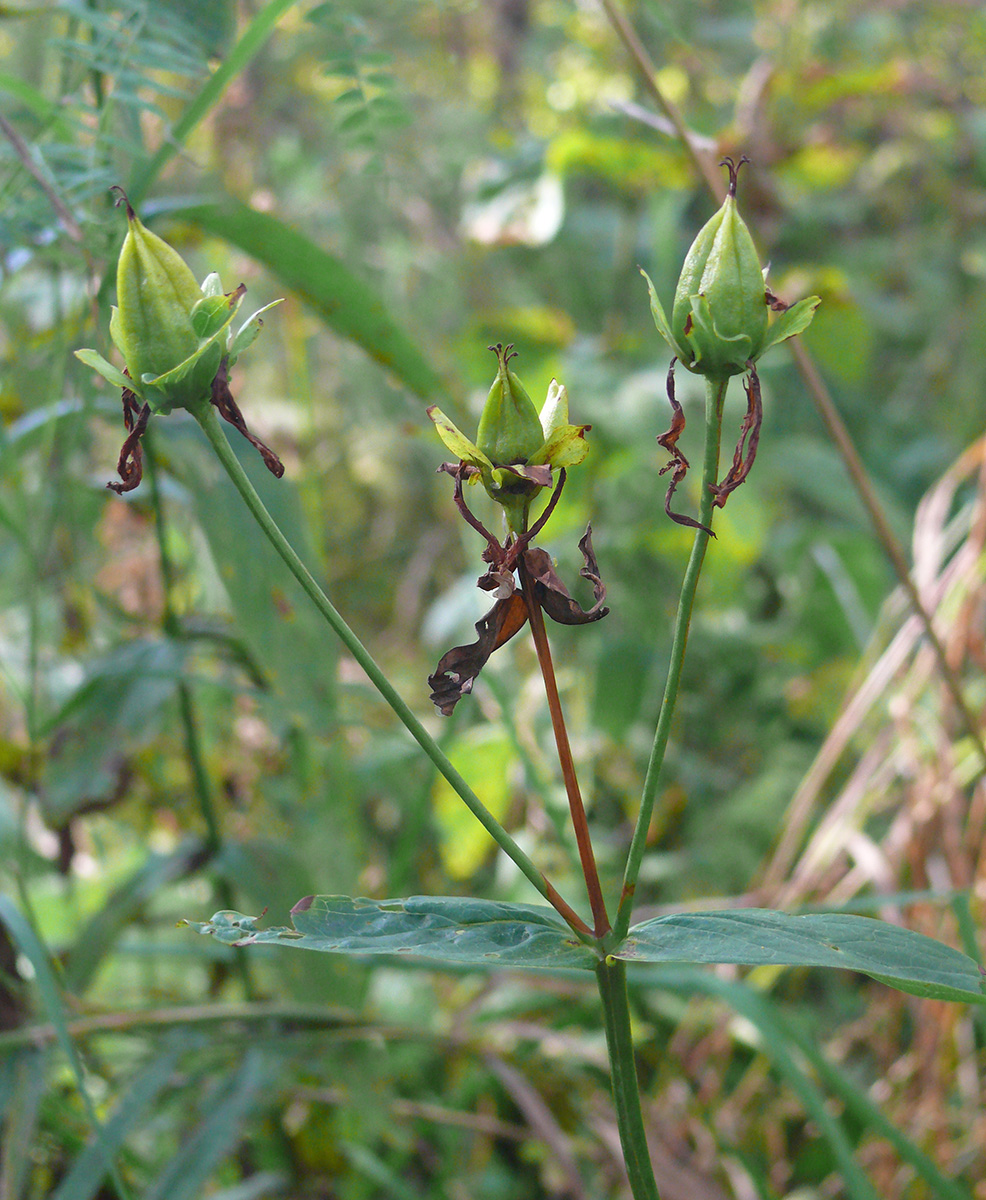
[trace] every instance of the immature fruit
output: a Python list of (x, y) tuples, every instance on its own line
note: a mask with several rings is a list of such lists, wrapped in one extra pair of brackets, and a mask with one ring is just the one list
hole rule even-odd
[(476, 443), (479, 450), (497, 467), (526, 463), (542, 446), (544, 436), (538, 412), (518, 377), (507, 367), (514, 347), (498, 345), (488, 347), (498, 355), (498, 372), (488, 395), (478, 427)]
[(200, 287), (179, 254), (139, 220), (121, 189), (115, 188), (126, 207), (128, 227), (117, 266), (118, 305), (112, 308), (110, 335), (126, 361), (126, 375), (93, 350), (78, 350), (75, 355), (110, 381), (146, 403), (152, 412), (166, 413), (176, 407), (188, 407), (208, 402), (220, 367), (225, 362), (227, 370), (256, 337), (262, 325), (261, 315), (279, 300), (253, 313), (234, 335), (231, 327), (246, 290), (243, 285), (224, 295), (218, 275), (210, 274)]
[(563, 471), (582, 462), (587, 452), (585, 435), (591, 426), (569, 424), (567, 390), (553, 379), (540, 415), (516, 375), (508, 367), (513, 346), (489, 346), (498, 356), (498, 373), (488, 395), (474, 443), (461, 432), (436, 405), (427, 410), (443, 443), (455, 455), (459, 465), (445, 464), (444, 469), (473, 483), (480, 482), (492, 500), (503, 508), (509, 528), (518, 534), (524, 532), (532, 499), (545, 487), (554, 486), (552, 471)]
[(145, 227), (126, 200), (128, 228), (117, 267), (117, 307), (111, 327), (116, 344), (123, 354), (132, 379), (137, 383), (164, 375), (196, 352), (200, 344), (191, 321), (191, 311), (203, 297), (196, 279), (179, 254), (163, 240)]
[(743, 372), (747, 363), (759, 355), (766, 335), (768, 318), (765, 283), (752, 237), (737, 209), (735, 194), (739, 166), (726, 159), (730, 175), (729, 191), (721, 208), (700, 231), (686, 257), (675, 294), (670, 326), (676, 343), (691, 352), (681, 356), (685, 366), (703, 373), (727, 376)]
[[(699, 233), (687, 255), (679, 278), (669, 322), (651, 280), (644, 274), (650, 292), (651, 310), (656, 326), (686, 369), (713, 379), (722, 379), (744, 372), (773, 345), (805, 330), (820, 299), (808, 296), (771, 321), (768, 316), (768, 299), (759, 260), (748, 228), (737, 211), (735, 195), (739, 168), (747, 160), (743, 156), (737, 164), (728, 158), (723, 161), (729, 172), (729, 190), (723, 205)], [(771, 308), (784, 309), (783, 305), (771, 300)]]

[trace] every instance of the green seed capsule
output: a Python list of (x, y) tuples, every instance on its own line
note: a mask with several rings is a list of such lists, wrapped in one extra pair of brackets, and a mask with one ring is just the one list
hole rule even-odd
[(727, 197), (721, 208), (699, 233), (688, 253), (680, 276), (669, 322), (651, 279), (642, 271), (648, 286), (652, 316), (659, 333), (666, 340), (676, 358), (691, 371), (716, 380), (743, 373), (771, 347), (802, 332), (810, 323), (820, 298), (808, 296), (789, 308), (772, 299), (770, 307), (781, 310), (780, 316), (770, 321), (764, 279), (750, 232), (737, 211), (735, 197), (738, 169), (747, 159), (743, 156), (736, 165), (728, 158), (721, 164), (728, 168), (730, 180)]
[(144, 226), (124, 197), (129, 227), (120, 255), (117, 271), (118, 307), (113, 320), (112, 333), (137, 389), (144, 382), (166, 374), (195, 354), (201, 344), (190, 319), (191, 310), (202, 298), (201, 290), (191, 271), (176, 251)]
[(675, 343), (686, 352), (681, 359), (689, 369), (706, 375), (727, 376), (744, 372), (749, 361), (757, 359), (764, 345), (768, 322), (765, 285), (757, 253), (750, 232), (738, 212), (735, 198), (738, 168), (746, 160), (742, 157), (737, 165), (725, 159), (730, 175), (729, 192), (722, 206), (698, 234), (686, 258), (677, 287), (671, 315), (671, 330)]
[(498, 373), (490, 390), (479, 424), (476, 442), (478, 449), (497, 467), (526, 463), (540, 448), (544, 441), (544, 435), (537, 410), (517, 376), (508, 367), (513, 346), (498, 345), (489, 347), (498, 356)]

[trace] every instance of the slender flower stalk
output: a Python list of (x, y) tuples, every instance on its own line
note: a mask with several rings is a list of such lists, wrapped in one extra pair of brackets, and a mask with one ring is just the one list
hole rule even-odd
[[(847, 427), (813, 359), (801, 341), (790, 342), (790, 352), (807, 391), (831, 437), (870, 520), (876, 537), (891, 565), (914, 613), (919, 620), (936, 660), (938, 671), (982, 765), (986, 770), (986, 743), (979, 722), (964, 695), (959, 677), (948, 658), (944, 644), (935, 627), (932, 614), (920, 595), (904, 550), (889, 520)], [(641, 83), (665, 114), (708, 192), (717, 204), (722, 200), (721, 180), (709, 155), (701, 152), (681, 113), (658, 85), (659, 69), (615, 0), (600, 0), (604, 11), (636, 67)]]
[(683, 580), (674, 627), (666, 685), (641, 798), (638, 816), (629, 851), (614, 932), (618, 941), (626, 937), (632, 912), (633, 898), (645, 848), (673, 718), (680, 682), (691, 617), (700, 574), (709, 540), (716, 495), (715, 490), (719, 464), (722, 414), (728, 378), (711, 378), (706, 380), (706, 436), (699, 516), (692, 550)]
[(602, 891), (585, 812), (557, 686), (543, 614), (537, 597), (533, 579), (525, 559), (522, 555), (519, 561), (519, 574), (533, 638), (544, 682), (560, 765), (567, 793), (571, 815), (594, 922), (594, 933), (597, 938), (603, 937), (611, 928)]
[(187, 406), (201, 427), (221, 463), (263, 532), (328, 624), (432, 762), (503, 851), (507, 854), (537, 891), (554, 907), (583, 941), (593, 941), (592, 931), (482, 803), (387, 678), (385, 674), (322, 590), (269, 513), (232, 450), (211, 403)]

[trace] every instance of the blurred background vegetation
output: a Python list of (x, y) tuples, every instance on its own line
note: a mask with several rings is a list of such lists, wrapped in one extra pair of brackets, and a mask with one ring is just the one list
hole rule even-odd
[[(249, 423), (288, 464), (276, 483), (246, 446), (244, 463), (336, 602), (484, 800), (569, 896), (579, 880), (534, 654), (521, 640), (500, 652), (450, 721), (431, 710), (425, 676), (483, 612), (478, 538), (456, 518), (427, 402), (471, 428), (495, 369), (489, 342), (514, 342), (519, 373), (538, 403), (553, 375), (568, 384), (573, 420), (592, 422), (590, 457), (571, 479), (546, 541), (566, 580), (578, 575), (577, 540), (589, 519), (613, 612), (589, 629), (551, 631), (604, 878), (616, 891), (660, 698), (674, 604), (691, 535), (663, 516), (666, 349), (651, 324), (640, 265), (669, 300), (685, 249), (713, 208), (596, 0), (331, 0), (326, 4), (66, 0), (0, 11), (0, 833), (6, 933), (0, 941), (1, 1196), (512, 1200), (625, 1195), (594, 994), (567, 978), (477, 976), (274, 951), (236, 954), (174, 925), (230, 906), (280, 922), (305, 893), (531, 895), (314, 618), (180, 413), (152, 423), (145, 483), (125, 499), (108, 492), (123, 434), (118, 398), (70, 355), (80, 345), (106, 347), (113, 272), (124, 223), (107, 190), (118, 183), (196, 270), (249, 286), (249, 309), (285, 295), (232, 384)], [(976, 713), (986, 702), (983, 468), (986, 302), (986, 11), (963, 1), (636, 0), (625, 9), (658, 66), (657, 82), (711, 152), (750, 155), (741, 200), (781, 297), (820, 293), (824, 303), (805, 339), (861, 453)], [(986, 805), (976, 748), (956, 717), (839, 457), (786, 353), (777, 350), (763, 368), (766, 420), (755, 472), (725, 510), (706, 566), (676, 726), (639, 896), (642, 914), (706, 902), (844, 906), (898, 920), (982, 956)], [(637, 975), (640, 1066), (656, 1162), (667, 1200), (986, 1198), (982, 1015), (821, 972), (651, 970)], [(679, 371), (679, 397), (696, 417), (697, 382)], [(739, 388), (725, 420), (739, 428)]]

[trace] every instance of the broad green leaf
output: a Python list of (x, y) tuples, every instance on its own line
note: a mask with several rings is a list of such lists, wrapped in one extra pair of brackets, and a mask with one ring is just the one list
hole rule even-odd
[(921, 996), (986, 1004), (986, 981), (977, 965), (963, 953), (922, 935), (872, 918), (841, 914), (792, 915), (759, 909), (738, 909), (734, 911), (685, 913), (662, 916), (635, 926), (614, 956), (632, 962), (727, 963), (836, 967), (861, 972), (908, 993)]
[(800, 301), (785, 311), (769, 326), (758, 357), (762, 357), (770, 347), (802, 332), (811, 322), (815, 310), (821, 301), (819, 297), (811, 296)]
[(457, 966), (527, 968), (539, 970), (564, 969), (592, 969), (597, 959), (591, 949), (579, 942), (551, 908), (459, 897), (415, 897), (399, 900), (375, 900), (334, 896), (313, 896), (299, 902), (292, 911), (294, 927), (257, 928), (257, 919), (233, 912), (218, 912), (209, 923), (188, 923), (199, 932), (233, 945), (274, 944), (331, 953), (413, 955)]
[(246, 252), (266, 267), (276, 279), (311, 305), (334, 331), (358, 345), (421, 398), (432, 398), (443, 391), (439, 377), (410, 336), (392, 319), (381, 296), (334, 256), (275, 217), (227, 200), (220, 204), (193, 205), (174, 210), (177, 215)]
[[(309, 769), (317, 779), (304, 779), (295, 774), (280, 785), (291, 789), (293, 805), (285, 814), (293, 830), (290, 841), (261, 835), (227, 841), (209, 866), (212, 873), (228, 882), (242, 906), (280, 913), (287, 912), (302, 890), (313, 890), (326, 861), (333, 861), (333, 877), (343, 887), (356, 889), (359, 871), (367, 853), (350, 772), (343, 755), (329, 750), (324, 756), (313, 743), (306, 751), (314, 760)], [(315, 1003), (331, 994), (334, 1004), (357, 1007), (363, 1002), (366, 971), (335, 955), (302, 956), (278, 956), (277, 971), (279, 994), (295, 1001)], [(214, 952), (222, 948), (205, 943), (195, 947), (201, 952)], [(268, 786), (267, 795), (276, 803), (273, 786)]]

